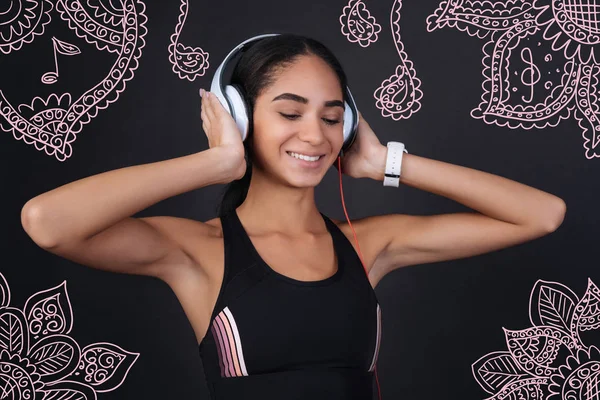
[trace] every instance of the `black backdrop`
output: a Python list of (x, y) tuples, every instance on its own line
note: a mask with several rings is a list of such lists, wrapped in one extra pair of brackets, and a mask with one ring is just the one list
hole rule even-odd
[[(164, 1), (127, 2), (125, 12), (118, 1), (13, 0), (0, 3), (0, 108), (3, 222), (0, 227), (3, 246), (0, 333), (0, 383), (7, 391), (13, 386), (6, 377), (28, 364), (36, 366), (39, 391), (81, 387), (63, 381), (85, 382), (100, 399), (163, 398), (207, 398), (194, 334), (172, 290), (160, 280), (147, 277), (113, 274), (84, 267), (47, 253), (35, 245), (20, 226), (20, 210), (28, 199), (73, 180), (121, 167), (178, 157), (207, 149), (208, 143), (201, 129), (198, 88), (209, 88), (212, 74), (229, 49), (248, 37), (267, 32), (292, 32), (313, 36), (332, 48), (345, 67), (356, 102), (383, 144), (390, 140), (403, 141), (411, 153), (498, 174), (558, 195), (569, 207), (564, 223), (555, 233), (526, 244), (467, 259), (403, 268), (385, 277), (375, 289), (383, 311), (383, 334), (377, 370), (383, 399), (488, 398), (512, 382), (516, 394), (534, 387), (549, 395), (548, 376), (560, 374), (556, 368), (568, 361), (536, 361), (545, 368), (526, 366), (526, 357), (557, 345), (544, 337), (508, 341), (504, 330), (526, 330), (541, 325), (560, 326), (560, 317), (585, 316), (591, 330), (560, 331), (565, 343), (578, 343), (585, 351), (600, 343), (595, 333), (596, 241), (600, 232), (595, 207), (599, 162), (594, 155), (593, 142), (586, 143), (591, 115), (580, 124), (575, 109), (595, 111), (596, 71), (585, 57), (594, 45), (571, 40), (569, 49), (581, 46), (575, 55), (552, 49), (540, 30), (517, 43), (513, 40), (502, 77), (511, 81), (504, 94), (504, 106), (533, 107), (546, 101), (569, 67), (578, 68), (578, 93), (534, 128), (523, 118), (475, 118), (471, 114), (491, 87), (483, 73), (487, 51), (502, 40), (510, 28), (533, 20), (550, 1), (519, 1), (520, 10), (486, 4), (480, 10), (444, 9), (447, 3), (435, 0), (343, 2), (306, 0), (300, 3), (270, 0), (208, 2)], [(351, 218), (387, 213), (430, 214), (467, 211), (461, 204), (410, 187), (384, 188), (380, 182), (343, 177), (345, 200)], [(213, 219), (222, 187), (214, 185), (171, 198), (140, 212), (137, 216), (170, 215), (203, 220)], [(71, 109), (81, 123), (67, 120), (69, 133), (61, 136), (59, 121), (82, 94), (105, 79), (120, 56), (129, 60), (121, 65), (126, 81), (113, 74), (119, 92), (97, 100), (98, 107)], [(86, 370), (63, 376), (68, 367), (42, 359), (42, 340), (77, 344)], [(331, 169), (317, 189), (317, 202), (322, 213), (343, 220), (336, 169)], [(403, 100), (400, 85), (390, 88), (398, 112), (385, 116), (376, 92), (400, 67), (410, 74), (397, 80), (407, 86)], [(196, 72), (182, 72), (169, 56), (173, 40), (209, 59), (197, 58)], [(33, 126), (45, 120), (45, 131), (71, 141), (70, 147), (28, 129), (26, 121)], [(491, 35), (482, 24), (486, 15), (511, 22)], [(66, 346), (44, 347), (66, 363)], [(44, 75), (59, 66), (56, 83), (41, 82)], [(367, 28), (361, 42), (354, 40), (359, 28)], [(112, 37), (98, 28), (102, 25), (117, 33)], [(71, 94), (59, 101), (50, 94)], [(564, 378), (554, 377), (556, 384), (565, 385)], [(487, 363), (476, 362), (494, 352)], [(350, 4), (359, 14), (344, 9)], [(563, 345), (558, 356), (567, 356)], [(106, 367), (111, 359), (118, 367)], [(180, 37), (171, 37), (180, 28)]]

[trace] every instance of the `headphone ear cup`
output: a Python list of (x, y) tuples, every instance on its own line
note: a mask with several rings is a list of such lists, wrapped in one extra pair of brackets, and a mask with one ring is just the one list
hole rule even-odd
[(359, 113), (355, 102), (351, 92), (348, 86), (346, 86), (346, 91), (347, 99), (344, 103), (344, 114), (343, 135), (344, 141), (340, 152), (340, 156), (351, 147), (357, 135), (359, 119)]
[(353, 143), (356, 137), (357, 132), (358, 118), (358, 113), (353, 111), (349, 103), (345, 102), (344, 120), (343, 127), (343, 140), (342, 151), (345, 151), (349, 149)]
[(345, 107), (343, 125), (343, 147), (346, 147), (350, 137), (353, 124), (353, 117), (349, 104), (346, 102), (344, 103)]
[(240, 131), (242, 140), (243, 142), (248, 137), (249, 123), (249, 111), (241, 91), (236, 85), (227, 85), (225, 88), (225, 94), (232, 109), (232, 115)]

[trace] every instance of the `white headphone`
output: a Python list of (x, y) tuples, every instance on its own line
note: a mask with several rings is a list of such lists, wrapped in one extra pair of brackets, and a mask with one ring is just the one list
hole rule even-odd
[[(281, 35), (277, 33), (258, 35), (246, 40), (236, 46), (224, 59), (215, 72), (211, 84), (210, 91), (215, 94), (225, 109), (231, 114), (237, 125), (242, 135), (242, 140), (246, 139), (248, 135), (249, 125), (249, 120), (248, 116), (249, 108), (242, 94), (244, 92), (235, 85), (229, 84), (223, 87), (222, 80), (223, 72), (232, 58), (236, 55), (246, 50), (250, 44), (267, 37), (276, 36)], [(348, 101), (345, 101), (345, 107), (343, 129), (343, 134), (344, 142), (341, 150), (341, 154), (351, 146), (355, 139), (359, 120), (359, 114), (354, 100), (348, 87), (346, 87), (348, 97)]]

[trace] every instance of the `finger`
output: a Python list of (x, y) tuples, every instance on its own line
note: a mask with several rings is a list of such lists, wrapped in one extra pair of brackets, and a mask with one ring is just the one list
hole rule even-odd
[(206, 115), (204, 109), (201, 114), (203, 124), (202, 124), (204, 131), (204, 132), (208, 134), (210, 131), (211, 124)]
[[(203, 129), (206, 134), (208, 131), (209, 131), (207, 127), (205, 126), (207, 125), (203, 123), (202, 126)], [(210, 143), (210, 136), (207, 134), (206, 135), (208, 140), (209, 140), (209, 145)]]
[(201, 114), (202, 117), (202, 113), (206, 107), (207, 102), (205, 100), (205, 95), (206, 91), (205, 90), (201, 88), (199, 91), (201, 103), (200, 102)]
[(204, 123), (210, 128), (211, 124), (210, 117), (209, 119), (208, 112), (208, 108), (204, 103), (201, 109), (201, 117)]
[(201, 110), (201, 118), (207, 122), (211, 122), (209, 121), (208, 108), (209, 108), (207, 104), (208, 103), (206, 103), (202, 105)]
[(215, 95), (211, 93), (209, 97), (208, 92), (204, 95), (207, 96), (204, 100), (205, 103), (206, 113), (210, 122), (217, 118), (216, 117), (213, 104), (213, 101), (211, 101), (211, 97), (215, 97)]
[(224, 117), (224, 115), (228, 113), (227, 112), (224, 107), (221, 103), (217, 96), (212, 93), (210, 95), (211, 110), (212, 109), (216, 117)]

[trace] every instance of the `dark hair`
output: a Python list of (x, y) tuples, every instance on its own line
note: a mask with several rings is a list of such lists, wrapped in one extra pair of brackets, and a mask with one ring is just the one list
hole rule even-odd
[(316, 40), (305, 36), (293, 34), (282, 34), (262, 39), (254, 43), (244, 51), (232, 72), (230, 82), (242, 92), (249, 110), (249, 129), (248, 136), (244, 143), (246, 166), (246, 173), (241, 179), (233, 181), (225, 187), (220, 205), (217, 210), (217, 215), (220, 217), (236, 209), (246, 198), (252, 174), (253, 155), (252, 151), (253, 133), (253, 120), (252, 116), (256, 99), (260, 93), (275, 81), (277, 73), (284, 69), (295, 61), (301, 55), (314, 55), (320, 57), (331, 67), (338, 77), (345, 101), (347, 100), (347, 78), (340, 63), (333, 53), (323, 44)]

